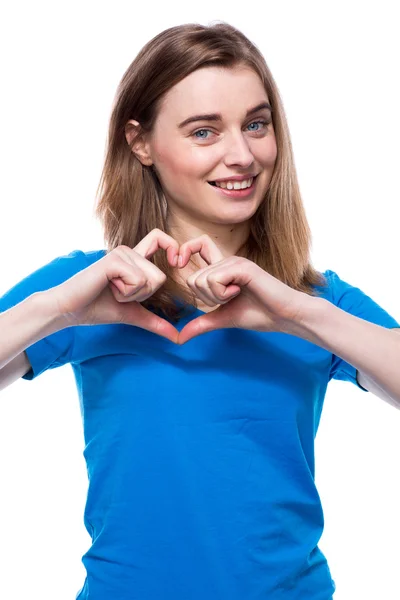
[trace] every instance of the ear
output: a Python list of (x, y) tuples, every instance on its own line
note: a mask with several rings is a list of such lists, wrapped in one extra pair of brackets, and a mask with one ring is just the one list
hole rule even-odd
[(125, 136), (129, 146), (134, 154), (143, 165), (148, 166), (153, 165), (149, 144), (145, 134), (142, 131), (139, 122), (135, 120), (129, 120), (125, 126)]

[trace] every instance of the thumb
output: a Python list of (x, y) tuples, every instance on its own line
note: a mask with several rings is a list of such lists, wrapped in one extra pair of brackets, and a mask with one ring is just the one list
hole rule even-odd
[(166, 338), (174, 343), (178, 343), (178, 330), (166, 320), (149, 311), (138, 302), (125, 303), (121, 306), (123, 313), (122, 323), (133, 325)]
[(228, 328), (234, 328), (235, 325), (232, 319), (230, 303), (227, 303), (208, 313), (194, 319), (185, 325), (185, 327), (179, 332), (178, 344), (182, 345), (191, 339), (200, 335), (214, 330)]

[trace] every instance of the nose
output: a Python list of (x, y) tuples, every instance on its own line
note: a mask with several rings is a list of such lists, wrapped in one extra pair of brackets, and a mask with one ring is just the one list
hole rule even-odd
[(249, 167), (253, 163), (254, 159), (253, 155), (250, 149), (248, 141), (245, 137), (242, 132), (238, 132), (228, 136), (227, 135), (224, 161), (227, 166), (239, 166), (245, 168)]

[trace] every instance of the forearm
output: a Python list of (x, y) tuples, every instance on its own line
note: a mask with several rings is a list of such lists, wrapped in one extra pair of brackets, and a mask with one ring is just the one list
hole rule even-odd
[(66, 327), (67, 323), (57, 312), (56, 307), (46, 292), (39, 292), (30, 296), (15, 306), (0, 314), (0, 369), (2, 368), (25, 349), (39, 340)]
[(290, 324), (287, 332), (312, 342), (345, 360), (372, 380), (376, 385), (381, 390), (398, 404), (400, 403), (400, 335), (389, 329), (374, 324), (354, 316), (342, 310), (323, 298), (307, 296), (302, 310), (297, 321)]

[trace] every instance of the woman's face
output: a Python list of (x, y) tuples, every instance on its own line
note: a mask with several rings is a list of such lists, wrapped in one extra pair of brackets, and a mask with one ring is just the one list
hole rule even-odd
[[(268, 97), (260, 79), (254, 71), (242, 66), (234, 68), (209, 67), (195, 71), (173, 87), (163, 98), (155, 124), (148, 140), (149, 151), (167, 200), (169, 212), (197, 224), (205, 223), (236, 224), (249, 220), (262, 202), (271, 179), (277, 154), (277, 150)], [(251, 186), (238, 190), (238, 186), (247, 186)]]

